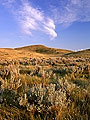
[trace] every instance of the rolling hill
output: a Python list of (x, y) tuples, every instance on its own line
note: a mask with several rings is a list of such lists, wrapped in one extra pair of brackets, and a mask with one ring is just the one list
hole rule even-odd
[(41, 53), (40, 54), (55, 55), (61, 55), (59, 56), (69, 53), (73, 51), (62, 49), (50, 48), (43, 45), (32, 45), (30, 46), (23, 47), (17, 48), (14, 49), (17, 50), (30, 51), (28, 52), (32, 51), (31, 52)]
[(90, 59), (90, 49), (88, 49), (84, 50), (75, 52), (68, 53), (62, 56), (73, 57), (89, 57)]
[(6, 60), (11, 59), (16, 59), (25, 58), (36, 57), (43, 56), (43, 54), (41, 54), (34, 52), (30, 51), (32, 52), (26, 51), (18, 50), (6, 48), (0, 48), (0, 59), (8, 59)]
[(30, 45), (32, 46), (27, 46), (13, 49), (11, 48), (0, 48), (0, 58), (3, 59), (18, 59), (23, 58), (38, 57), (43, 57), (41, 56), (48, 57), (61, 57), (59, 56), (68, 57), (89, 57), (90, 59), (90, 49), (88, 49), (80, 51), (75, 52), (68, 50), (63, 49), (59, 49), (47, 47), (43, 45)]

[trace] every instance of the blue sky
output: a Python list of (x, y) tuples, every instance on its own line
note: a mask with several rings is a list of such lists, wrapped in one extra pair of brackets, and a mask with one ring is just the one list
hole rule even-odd
[(0, 48), (9, 47), (15, 48), (16, 47), (29, 45), (36, 44), (42, 44), (50, 47), (63, 48), (63, 49), (78, 50), (83, 49), (90, 48), (90, 0), (0, 0)]

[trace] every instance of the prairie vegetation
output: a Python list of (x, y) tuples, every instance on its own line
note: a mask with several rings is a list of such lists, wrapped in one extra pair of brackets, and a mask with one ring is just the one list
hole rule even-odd
[[(48, 51), (47, 55), (34, 52), (29, 52), (27, 51), (28, 50), (0, 49), (2, 56), (0, 56), (0, 120), (89, 120), (90, 118), (90, 56), (89, 52), (88, 55), (83, 57), (83, 55), (77, 56), (76, 55), (70, 56), (68, 55), (56, 57), (58, 56), (55, 52), (53, 58), (50, 50), (50, 55), (48, 55), (49, 51)], [(24, 53), (26, 54), (21, 54)], [(6, 58), (7, 55), (7, 60)]]

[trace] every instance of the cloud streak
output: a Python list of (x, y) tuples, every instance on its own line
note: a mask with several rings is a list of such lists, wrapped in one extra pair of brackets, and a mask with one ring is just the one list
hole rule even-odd
[(59, 4), (56, 8), (53, 4), (51, 11), (52, 9), (53, 15), (53, 17), (56, 22), (56, 23), (61, 24), (65, 26), (68, 26), (75, 22), (90, 22), (90, 0), (66, 0), (68, 1), (62, 0), (64, 1), (59, 1)]
[(0, 4), (5, 5), (3, 6), (11, 7), (11, 3), (12, 4), (17, 0), (0, 0)]
[[(2, 2), (2, 5), (9, 7), (15, 17), (19, 24), (23, 32), (27, 35), (33, 35), (33, 31), (40, 31), (50, 36), (51, 39), (53, 39), (57, 37), (56, 29), (56, 25), (61, 24), (59, 25), (64, 25), (65, 27), (69, 27), (72, 23), (77, 22), (90, 22), (90, 0), (56, 0), (56, 2), (53, 0), (49, 0), (51, 1), (46, 0), (47, 5), (45, 5), (49, 7), (45, 7), (48, 9), (42, 9), (47, 11), (47, 15), (39, 8), (35, 6), (33, 8), (33, 5), (28, 1), (30, 0), (0, 0), (0, 5)], [(48, 10), (50, 14), (48, 16)], [(42, 2), (43, 3), (39, 5), (41, 5), (44, 3)], [(56, 5), (54, 4), (57, 3)]]
[(19, 17), (18, 19), (21, 25), (24, 32), (29, 35), (32, 35), (32, 30), (38, 30), (43, 32), (47, 34), (52, 38), (50, 39), (53, 39), (57, 37), (57, 33), (55, 31), (55, 26), (54, 21), (50, 18), (46, 16), (45, 15), (42, 11), (37, 8), (32, 7), (29, 2), (23, 2), (22, 6), (21, 7), (17, 12), (17, 14)]
[[(19, 2), (16, 0), (4, 0), (6, 1), (2, 1), (2, 4), (7, 7), (9, 6), (12, 11), (13, 15), (17, 18), (16, 19), (18, 22), (24, 34), (29, 35), (33, 35), (32, 32), (35, 31), (39, 31), (43, 32), (48, 35), (49, 35), (50, 39), (55, 39), (57, 36), (57, 34), (55, 30), (55, 24), (53, 20), (54, 19), (52, 19), (46, 15), (45, 15), (43, 11), (37, 8), (32, 6), (28, 0), (19, 0), (20, 4), (21, 5), (17, 4)], [(16, 4), (18, 6), (16, 10), (16, 7), (13, 6)]]

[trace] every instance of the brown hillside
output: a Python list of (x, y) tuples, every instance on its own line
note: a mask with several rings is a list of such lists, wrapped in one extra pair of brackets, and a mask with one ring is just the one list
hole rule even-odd
[(74, 57), (89, 57), (90, 59), (90, 49), (88, 49), (84, 50), (75, 52), (68, 53), (63, 56)]
[(14, 49), (16, 50), (20, 50), (27, 51), (31, 52), (30, 51), (42, 54), (53, 55), (63, 55), (71, 52), (73, 51), (62, 49), (50, 48), (43, 45), (32, 45), (30, 46), (23, 47), (17, 48)]

